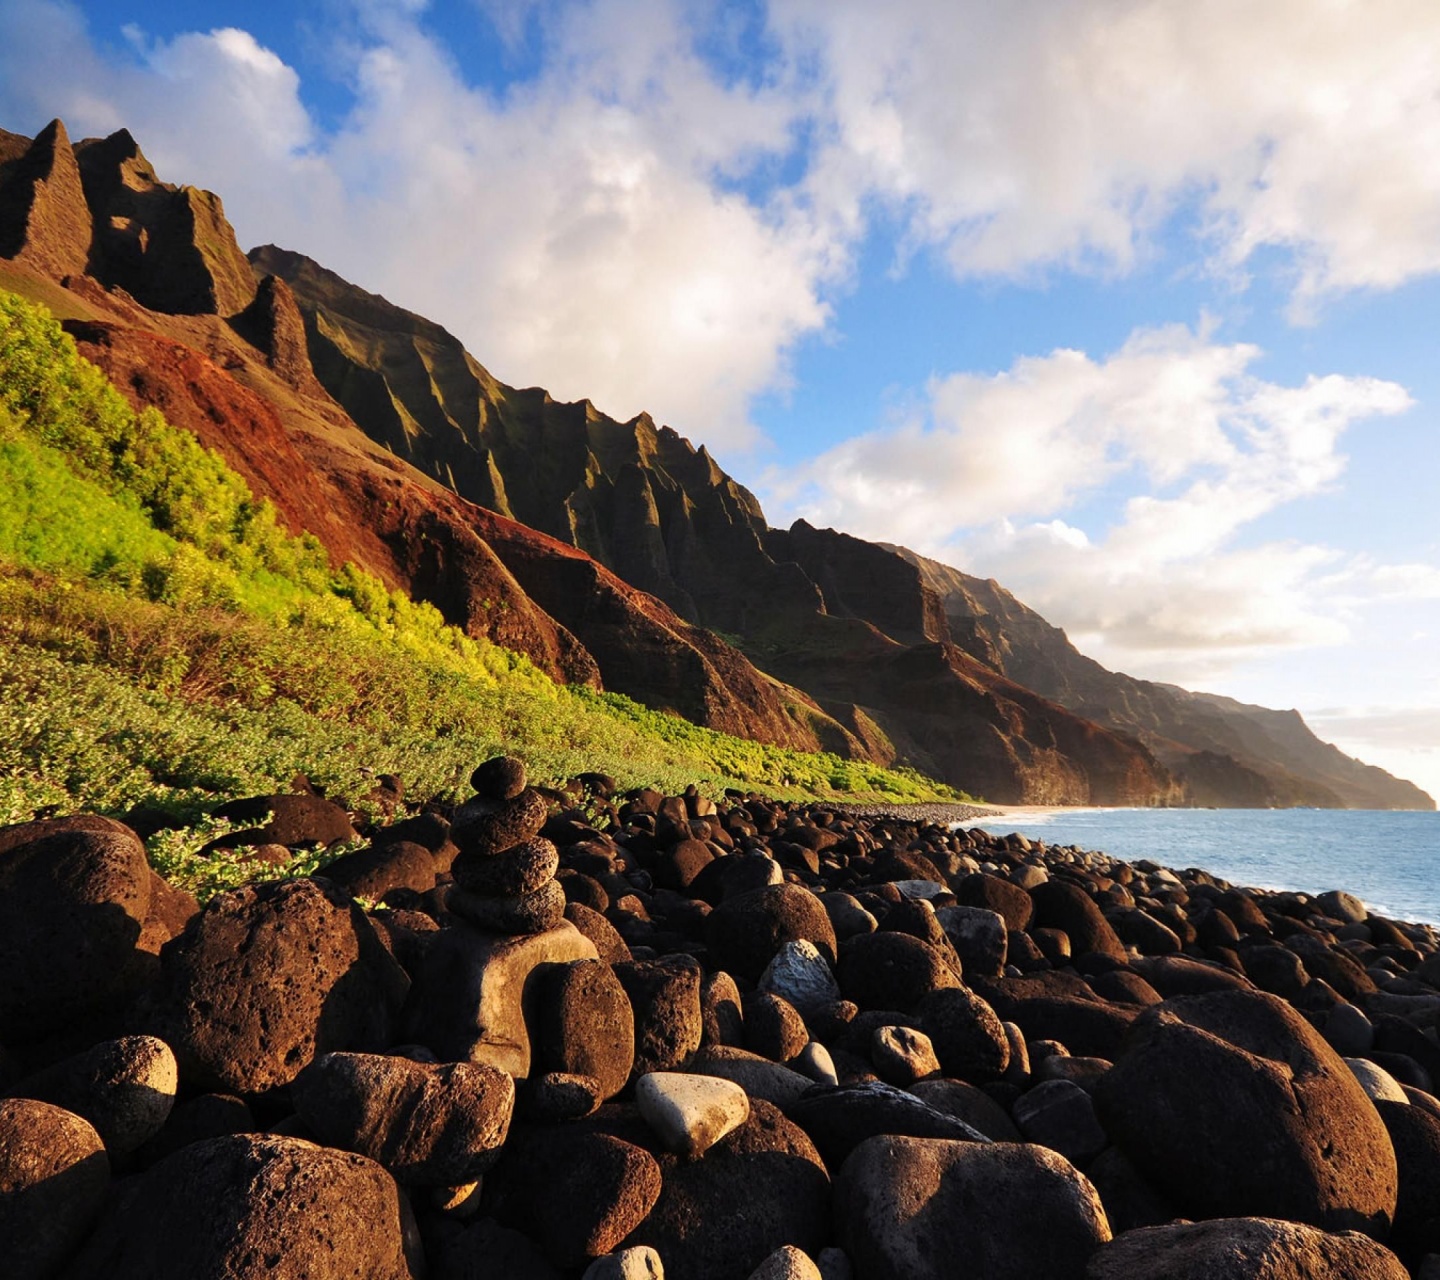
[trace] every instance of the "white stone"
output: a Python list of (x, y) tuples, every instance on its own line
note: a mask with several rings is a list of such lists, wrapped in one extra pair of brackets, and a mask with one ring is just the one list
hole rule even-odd
[(746, 1121), (750, 1110), (749, 1097), (740, 1085), (717, 1077), (674, 1072), (653, 1072), (640, 1077), (635, 1086), (635, 1102), (642, 1116), (670, 1150), (694, 1158)]
[(663, 1280), (664, 1272), (660, 1256), (651, 1246), (637, 1246), (595, 1259), (583, 1274), (582, 1280)]
[(840, 999), (838, 985), (824, 957), (810, 941), (802, 939), (785, 942), (760, 977), (759, 988), (784, 998), (806, 1018)]
[(766, 1258), (750, 1275), (749, 1280), (823, 1280), (822, 1273), (810, 1257), (794, 1245), (784, 1245)]
[(1371, 1101), (1384, 1101), (1408, 1104), (1410, 1100), (1397, 1080), (1382, 1068), (1366, 1059), (1347, 1057), (1344, 1060)]
[(906, 898), (929, 900), (949, 891), (948, 886), (928, 879), (908, 879), (893, 882), (895, 888)]

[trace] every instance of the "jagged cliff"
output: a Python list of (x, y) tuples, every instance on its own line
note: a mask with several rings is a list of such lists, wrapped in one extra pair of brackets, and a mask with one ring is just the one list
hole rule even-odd
[(803, 524), (771, 530), (755, 497), (682, 436), (642, 415), (621, 423), (587, 402), (560, 404), (542, 390), (504, 386), (442, 328), (354, 286), (305, 257), (269, 245), (242, 256), (215, 195), (161, 182), (128, 132), (71, 146), (58, 120), (32, 141), (0, 131), (0, 285), (35, 295), (65, 317), (81, 346), (137, 403), (154, 404), (219, 452), (297, 529), (310, 529), (337, 559), (352, 559), (417, 598), (432, 601), (457, 625), (525, 653), (558, 679), (602, 685), (704, 724), (767, 741), (882, 761), (903, 760), (993, 801), (1043, 803), (1425, 804), (1423, 794), (1318, 742), (1297, 718), (1116, 676), (1074, 652), (1061, 634), (998, 588), (891, 548)]

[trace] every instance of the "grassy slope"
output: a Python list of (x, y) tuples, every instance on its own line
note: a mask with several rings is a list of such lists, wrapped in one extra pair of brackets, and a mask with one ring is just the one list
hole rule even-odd
[(454, 792), (474, 762), (501, 749), (525, 756), (539, 781), (556, 781), (588, 768), (612, 774), (624, 785), (739, 787), (780, 795), (911, 800), (955, 797), (923, 777), (726, 737), (620, 698), (555, 685), (523, 658), (456, 633), (428, 606), (414, 604), (353, 567), (332, 568), (313, 539), (290, 538), (223, 463), (151, 410), (136, 416), (41, 309), (0, 292), (0, 822), (26, 820), (35, 810), (123, 812), (136, 804), (156, 805), (192, 822), (222, 799), (286, 787), (296, 771), (351, 799), (364, 794), (374, 773), (399, 773), (414, 799)]

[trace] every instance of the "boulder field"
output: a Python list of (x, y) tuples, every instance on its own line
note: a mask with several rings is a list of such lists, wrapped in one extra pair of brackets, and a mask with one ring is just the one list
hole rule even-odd
[[(1206, 874), (948, 826), (942, 813), (919, 815), (641, 790), (623, 793), (594, 773), (558, 790), (529, 787), (522, 762), (501, 756), (476, 768), (466, 802), (407, 813), (398, 793), (382, 826), (316, 795), (255, 797), (244, 805), (275, 878), (198, 903), (154, 875), (138, 835), (120, 821), (83, 814), (0, 829), (0, 1232), (6, 1277), (520, 1280), (1160, 1280), (1167, 1277), (1384, 1280), (1440, 1276), (1440, 940), (1433, 929), (1372, 915), (1356, 897), (1246, 890)], [(311, 877), (282, 878), (290, 854), (356, 831), (366, 840)]]

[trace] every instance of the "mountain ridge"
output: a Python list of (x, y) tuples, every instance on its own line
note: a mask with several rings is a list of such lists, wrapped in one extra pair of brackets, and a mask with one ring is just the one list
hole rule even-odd
[[(155, 403), (225, 456), (291, 522), (473, 632), (526, 653), (555, 678), (600, 685), (731, 733), (883, 763), (904, 762), (1001, 803), (1306, 803), (1434, 806), (1420, 790), (1342, 755), (1280, 714), (1136, 682), (1044, 641), (1050, 625), (1015, 601), (1002, 626), (994, 610), (964, 607), (960, 570), (925, 567), (902, 550), (801, 523), (772, 530), (757, 500), (701, 447), (643, 414), (622, 423), (587, 402), (557, 403), (542, 389), (506, 387), (442, 327), (363, 290), (302, 255), (267, 245), (241, 256), (217, 196), (160, 182), (128, 132), (70, 146), (58, 121), (22, 149), (13, 134), (0, 135), (0, 233), (9, 228), (8, 278), (73, 308), (68, 325), (85, 350), (137, 404)], [(80, 204), (68, 179), (40, 201), (38, 183), (72, 164), (83, 179)], [(85, 272), (75, 273), (75, 246), (88, 235)]]

